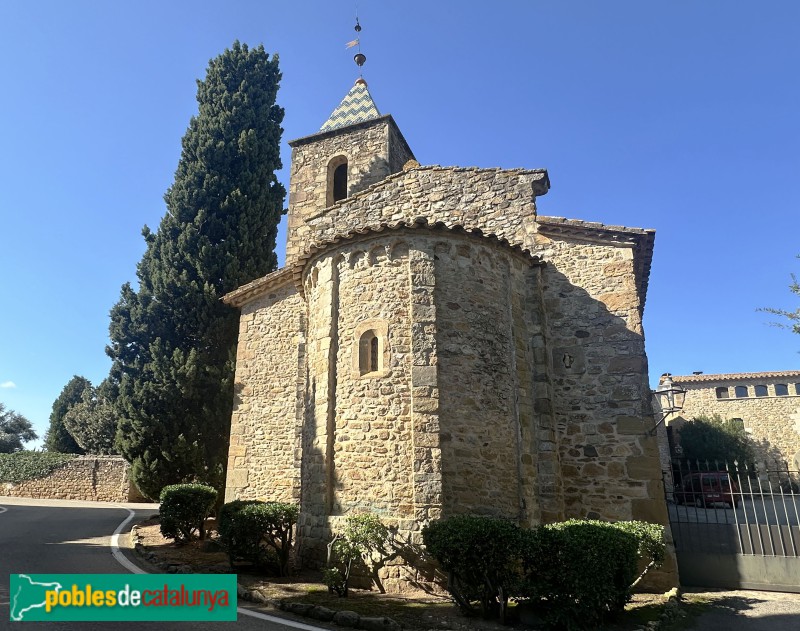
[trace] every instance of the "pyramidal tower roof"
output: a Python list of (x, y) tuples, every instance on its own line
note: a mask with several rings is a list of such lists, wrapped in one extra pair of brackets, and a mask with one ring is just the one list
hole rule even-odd
[(321, 133), (379, 118), (380, 114), (368, 90), (366, 81), (360, 77), (320, 129)]

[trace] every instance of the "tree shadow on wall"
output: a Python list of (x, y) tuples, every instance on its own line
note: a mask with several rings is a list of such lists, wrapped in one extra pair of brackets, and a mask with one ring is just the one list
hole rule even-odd
[(390, 175), (390, 167), (388, 161), (381, 157), (375, 157), (372, 158), (366, 171), (362, 172), (359, 178), (348, 185), (348, 196), (351, 196), (383, 180)]

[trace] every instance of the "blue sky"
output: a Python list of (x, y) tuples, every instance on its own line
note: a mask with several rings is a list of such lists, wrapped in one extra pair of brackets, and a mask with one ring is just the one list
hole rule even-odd
[[(800, 337), (768, 325), (772, 317), (755, 310), (765, 305), (795, 309), (798, 300), (788, 290), (791, 272), (800, 272), (797, 235), (800, 161), (800, 2), (747, 3), (733, 0), (441, 2), (359, 0), (366, 79), (381, 113), (392, 113), (421, 164), (548, 168), (553, 188), (538, 201), (539, 213), (658, 230), (644, 322), (652, 383), (661, 372), (742, 372), (798, 369)], [(144, 251), (141, 226), (157, 227), (180, 154), (180, 140), (195, 109), (196, 78), (203, 78), (207, 63), (237, 39), (279, 53), (284, 77), (278, 99), (285, 109), (283, 163), (288, 167), (290, 154), (285, 141), (315, 132), (351, 86), (358, 73), (345, 43), (353, 38), (355, 2), (266, 2), (262, 0), (101, 2), (32, 0), (0, 3), (0, 271), (0, 402), (28, 417), (43, 435), (54, 399), (74, 373), (98, 383), (107, 375), (108, 313)], [(281, 261), (285, 235), (278, 236)], [(280, 178), (288, 187), (288, 168)]]

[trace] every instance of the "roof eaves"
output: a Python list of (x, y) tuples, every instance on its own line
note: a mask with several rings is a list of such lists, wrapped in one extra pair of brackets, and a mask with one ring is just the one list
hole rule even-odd
[(287, 266), (242, 286), (231, 292), (224, 295), (221, 299), (225, 304), (236, 307), (240, 307), (265, 293), (270, 290), (280, 287), (290, 282), (292, 278), (292, 268)]
[(539, 215), (536, 219), (538, 232), (548, 235), (561, 235), (581, 239), (608, 241), (619, 243), (628, 243), (633, 245), (636, 265), (635, 269), (637, 284), (642, 314), (644, 309), (652, 264), (655, 236), (655, 230), (603, 224), (598, 222), (591, 222), (560, 217), (543, 216)]
[(800, 378), (800, 371), (769, 371), (765, 372), (743, 373), (704, 374), (696, 375), (671, 376), (673, 383), (681, 383), (685, 384), (698, 383), (707, 383), (731, 381), (738, 381), (762, 379), (793, 378)]

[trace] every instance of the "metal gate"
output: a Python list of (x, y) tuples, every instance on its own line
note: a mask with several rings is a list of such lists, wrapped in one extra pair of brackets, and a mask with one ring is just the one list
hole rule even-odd
[(789, 469), (788, 465), (760, 466), (717, 463), (684, 462), (664, 474), (664, 484), (681, 583), (687, 586), (749, 589), (800, 593), (800, 473)]

